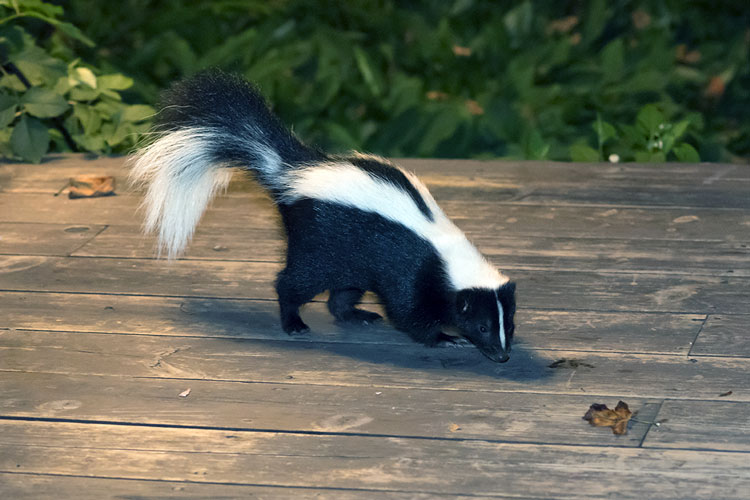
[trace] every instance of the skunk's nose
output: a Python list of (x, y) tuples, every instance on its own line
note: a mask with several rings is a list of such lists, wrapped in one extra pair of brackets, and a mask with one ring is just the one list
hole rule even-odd
[(509, 351), (502, 351), (498, 350), (498, 351), (487, 352), (483, 351), (482, 352), (485, 356), (494, 362), (503, 363), (507, 362), (510, 358)]

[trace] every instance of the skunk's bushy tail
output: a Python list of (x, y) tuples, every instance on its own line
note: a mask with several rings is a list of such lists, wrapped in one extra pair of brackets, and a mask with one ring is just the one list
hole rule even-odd
[(132, 182), (148, 189), (144, 201), (146, 231), (158, 233), (159, 253), (173, 259), (182, 252), (189, 241), (200, 218), (214, 195), (228, 186), (233, 167), (254, 171), (260, 184), (277, 196), (283, 195), (284, 170), (322, 160), (323, 155), (299, 142), (270, 111), (264, 99), (254, 87), (244, 79), (217, 71), (209, 71), (180, 82), (164, 93), (153, 134), (155, 138), (135, 156), (130, 176)]

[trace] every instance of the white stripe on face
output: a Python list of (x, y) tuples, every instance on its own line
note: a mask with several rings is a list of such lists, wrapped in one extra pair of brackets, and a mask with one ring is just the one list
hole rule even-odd
[(499, 337), (502, 348), (504, 352), (506, 349), (506, 337), (503, 318), (504, 314), (503, 306), (501, 305), (500, 301), (497, 301), (499, 318)]

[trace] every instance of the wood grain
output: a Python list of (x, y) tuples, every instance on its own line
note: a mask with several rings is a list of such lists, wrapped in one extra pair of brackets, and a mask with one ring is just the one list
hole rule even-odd
[[(709, 241), (650, 239), (532, 236), (518, 236), (490, 234), (477, 227), (469, 229), (463, 224), (469, 238), (483, 253), (505, 266), (575, 270), (602, 270), (641, 272), (658, 271), (679, 274), (694, 274), (750, 277), (750, 244), (723, 240)], [(184, 259), (277, 262), (283, 262), (287, 246), (281, 228), (253, 228), (239, 227), (230, 231), (212, 226), (199, 226)], [(151, 258), (155, 256), (156, 241), (153, 236), (143, 237), (140, 226), (126, 225), (111, 225), (75, 251), (73, 256), (131, 258)]]
[[(86, 375), (105, 375), (206, 380), (362, 387), (374, 385), (397, 388), (443, 388), (500, 393), (520, 391), (550, 394), (592, 394), (617, 398), (713, 399), (728, 388), (745, 386), (750, 360), (724, 357), (693, 360), (681, 356), (569, 351), (554, 351), (515, 349), (509, 363), (493, 364), (473, 348), (429, 348), (417, 345), (392, 345), (304, 342), (289, 342), (281, 331), (278, 340), (145, 336), (135, 339), (129, 335), (26, 331), (0, 331), (0, 349), (4, 356), (4, 371)], [(560, 358), (577, 360), (579, 368), (549, 367)], [(725, 401), (750, 401), (750, 393), (739, 390), (726, 397)]]
[[(250, 484), (262, 486), (319, 487), (423, 493), (458, 493), (470, 491), (480, 495), (493, 495), (501, 484), (504, 494), (549, 498), (552, 489), (558, 497), (584, 497), (616, 494), (620, 498), (642, 498), (644, 491), (658, 493), (659, 498), (741, 498), (750, 486), (750, 464), (736, 453), (634, 448), (599, 448), (551, 445), (534, 446), (534, 453), (529, 453), (531, 445), (476, 441), (452, 442), (449, 448), (440, 441), (352, 436), (326, 436), (163, 428), (156, 430), (123, 426), (4, 421), (0, 423), (0, 470), (16, 469), (31, 473), (46, 471), (62, 475), (83, 475), (97, 477)], [(532, 469), (545, 474), (528, 474)], [(473, 474), (455, 473), (472, 470)]]
[(64, 256), (69, 255), (84, 246), (106, 228), (101, 225), (78, 225), (11, 223), (0, 222), (0, 254), (13, 255), (35, 255)]
[[(491, 260), (518, 282), (517, 340), (509, 363), (494, 365), (473, 348), (428, 350), (383, 323), (357, 328), (333, 323), (321, 296), (301, 312), (313, 332), (292, 338), (280, 330), (273, 283), (284, 257), (277, 210), (254, 182), (239, 174), (204, 216), (185, 259), (171, 263), (154, 260), (153, 238), (141, 236), (140, 191), (127, 189), (125, 159), (63, 155), (41, 165), (0, 164), (0, 498), (638, 498), (746, 498), (750, 487), (748, 424), (750, 357), (750, 166), (695, 164), (562, 164), (546, 162), (439, 160), (399, 160), (423, 179), (446, 212)], [(589, 425), (580, 418), (592, 402), (613, 405), (622, 399), (637, 413), (624, 437)], [(62, 189), (71, 177), (83, 174), (112, 175), (118, 183), (117, 197), (69, 200)], [(379, 310), (376, 297), (367, 294), (364, 307)]]
[[(85, 258), (67, 258), (36, 256), (0, 256), (0, 290), (152, 295), (159, 296), (240, 298), (275, 300), (273, 282), (281, 266), (277, 263), (221, 261), (163, 261), (131, 259)], [(541, 270), (505, 268), (506, 272), (518, 283), (518, 302), (528, 307), (557, 309), (689, 313), (729, 313), (743, 309), (750, 300), (750, 278), (694, 275), (674, 275), (655, 272), (635, 274), (587, 271)]]
[(709, 315), (705, 325), (692, 348), (691, 353), (696, 356), (709, 355), (717, 355), (748, 358), (750, 354), (750, 303), (740, 307), (735, 311), (742, 314), (731, 314)]
[[(269, 300), (251, 300), (151, 297), (123, 295), (107, 295), (18, 292), (0, 292), (0, 303), (7, 305), (5, 314), (0, 317), (0, 326), (13, 329), (199, 337), (216, 337), (242, 339), (285, 339), (296, 342), (314, 341), (408, 345), (414, 343), (404, 334), (396, 331), (385, 322), (363, 327), (336, 323), (321, 302), (307, 305), (303, 311), (304, 320), (312, 327), (312, 334), (306, 336), (284, 337), (281, 333), (276, 302)], [(537, 310), (524, 308), (517, 313), (518, 332), (514, 344), (521, 348), (538, 348), (567, 350), (687, 354), (705, 319), (703, 315), (681, 314), (599, 312), (593, 311)], [(384, 313), (377, 304), (367, 304), (368, 309)]]
[[(647, 423), (632, 422), (626, 436), (617, 436), (608, 430), (591, 427), (581, 418), (592, 402), (600, 401), (596, 396), (583, 394), (554, 395), (517, 392), (495, 393), (433, 389), (402, 389), (371, 386), (366, 388), (282, 383), (268, 384), (169, 379), (146, 380), (129, 377), (15, 373), (6, 371), (0, 379), (0, 390), (4, 396), (3, 416), (22, 417), (176, 426), (195, 428), (253, 430), (403, 437), (437, 438), (458, 441), (476, 439), (507, 442), (546, 443), (599, 446), (639, 446), (649, 427)], [(630, 407), (645, 421), (653, 421), (660, 406), (660, 400), (634, 398), (629, 400)], [(192, 389), (187, 397), (178, 397), (187, 388)]]

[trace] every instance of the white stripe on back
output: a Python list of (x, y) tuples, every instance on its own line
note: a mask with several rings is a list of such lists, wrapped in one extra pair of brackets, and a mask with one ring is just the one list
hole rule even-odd
[(378, 214), (389, 220), (401, 224), (432, 244), (445, 264), (450, 283), (455, 290), (474, 288), (496, 289), (509, 280), (483, 258), (477, 249), (470, 243), (462, 231), (453, 224), (439, 207), (425, 186), (412, 174), (400, 169), (420, 194), (433, 215), (433, 221), (428, 220), (408, 193), (389, 182), (375, 178), (347, 161), (312, 165), (300, 169), (287, 171), (285, 177), (286, 190), (283, 199), (290, 201), (304, 197), (336, 203)]

